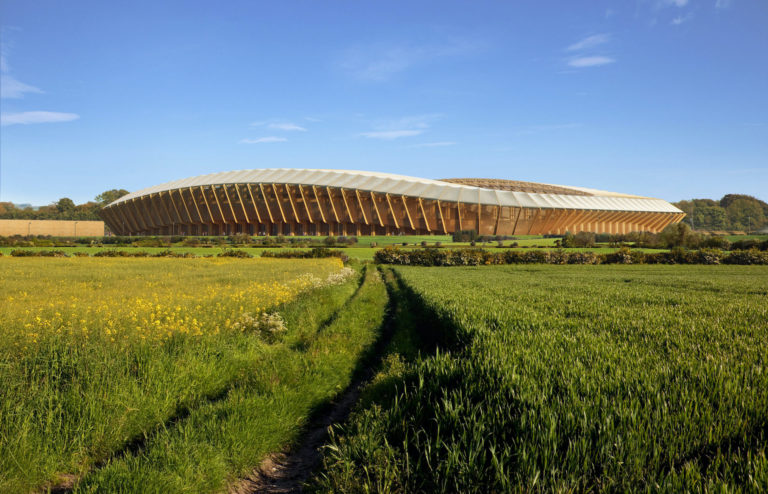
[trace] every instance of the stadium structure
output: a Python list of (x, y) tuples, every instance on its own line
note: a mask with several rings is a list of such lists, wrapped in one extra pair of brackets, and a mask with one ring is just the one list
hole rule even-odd
[(112, 231), (122, 235), (228, 235), (239, 234), (262, 235), (351, 235), (446, 234), (464, 230), (474, 230), (482, 235), (562, 234), (566, 232), (628, 233), (634, 231), (658, 232), (671, 223), (679, 222), (686, 214), (664, 200), (583, 188), (496, 179), (459, 178), (436, 180), (365, 171), (310, 169), (253, 169), (209, 174), (161, 184), (128, 194), (103, 208), (100, 214)]

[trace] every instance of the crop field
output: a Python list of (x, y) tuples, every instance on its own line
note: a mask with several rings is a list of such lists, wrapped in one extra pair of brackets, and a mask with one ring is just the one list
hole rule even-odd
[(348, 385), (359, 360), (378, 335), (386, 302), (385, 288), (375, 270), (343, 268), (339, 259), (304, 260), (230, 259), (0, 258), (0, 466), (0, 493), (65, 488), (90, 492), (141, 491), (214, 492), (249, 474), (262, 458), (295, 440), (312, 411)]
[(370, 366), (376, 369), (350, 418), (335, 427), (309, 486), (319, 492), (720, 491), (766, 492), (768, 484), (768, 267), (663, 265), (521, 265), (442, 268), (345, 266), (336, 258), (309, 260), (206, 258), (1, 258), (0, 270), (0, 492), (63, 490), (74, 492), (240, 492), (265, 458), (301, 442), (311, 421)]
[(743, 266), (547, 266), (543, 265), (436, 268), (395, 267), (391, 290), (401, 304), (397, 315), (400, 325), (381, 367), (349, 421), (336, 429), (313, 487), (323, 492), (623, 492), (627, 491), (708, 492), (768, 492), (768, 268)]

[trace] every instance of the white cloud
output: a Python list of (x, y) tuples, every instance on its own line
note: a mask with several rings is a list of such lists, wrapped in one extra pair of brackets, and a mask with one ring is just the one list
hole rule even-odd
[(381, 82), (420, 63), (432, 62), (438, 59), (464, 55), (477, 51), (480, 47), (479, 43), (462, 39), (450, 39), (438, 44), (418, 45), (410, 44), (381, 44), (351, 48), (344, 54), (340, 63), (341, 68), (356, 78), (373, 82)]
[(549, 124), (529, 125), (518, 128), (516, 135), (527, 135), (564, 130), (569, 129), (579, 128), (583, 126), (581, 123), (563, 123), (559, 124)]
[(718, 9), (726, 9), (730, 7), (732, 3), (732, 0), (716, 0), (715, 7)]
[(579, 51), (589, 49), (600, 45), (608, 42), (610, 38), (610, 34), (595, 34), (587, 37), (567, 47), (566, 51)]
[(307, 129), (298, 125), (291, 123), (270, 123), (267, 127), (274, 129), (286, 131), (307, 131)]
[(683, 7), (688, 4), (688, 0), (663, 0), (664, 3), (668, 5), (679, 7)]
[(434, 147), (441, 147), (452, 146), (456, 144), (456, 142), (450, 141), (440, 141), (438, 142), (431, 142), (425, 143), (415, 144), (409, 147), (417, 148)]
[(381, 122), (377, 122), (377, 128), (384, 129), (384, 130), (394, 128), (407, 128), (424, 129), (429, 128), (431, 122), (442, 118), (442, 114), (436, 113), (432, 114), (427, 114), (408, 116), (393, 120)]
[(683, 15), (678, 16), (671, 21), (672, 26), (673, 25), (680, 25), (692, 19), (693, 15), (689, 13), (689, 14), (682, 16)]
[(249, 144), (269, 143), (280, 142), (286, 142), (287, 138), (275, 136), (267, 136), (265, 137), (256, 138), (254, 139), (250, 138), (246, 138), (239, 141), (240, 143)]
[(431, 122), (440, 119), (444, 115), (437, 113), (432, 114), (427, 114), (408, 116), (395, 119), (379, 120), (373, 122), (374, 131), (365, 132), (358, 135), (376, 139), (388, 140), (419, 135), (425, 132), (430, 126)]
[(24, 83), (18, 80), (9, 74), (10, 68), (6, 58), (5, 54), (0, 54), (0, 98), (22, 98), (25, 93), (43, 93), (43, 91), (36, 87)]
[(397, 139), (403, 137), (410, 137), (422, 134), (425, 131), (421, 130), (387, 130), (385, 131), (377, 131), (361, 133), (360, 135), (368, 138), (386, 140), (390, 140)]
[(7, 98), (23, 98), (25, 93), (43, 93), (43, 91), (36, 87), (24, 83), (8, 75), (0, 75), (0, 98), (6, 99)]
[(615, 59), (609, 57), (603, 56), (586, 56), (582, 57), (578, 57), (570, 59), (568, 63), (569, 66), (577, 68), (591, 67), (604, 65), (614, 63)]
[(365, 54), (361, 53), (356, 53), (349, 55), (347, 60), (341, 65), (350, 72), (357, 78), (370, 81), (379, 82), (386, 80), (395, 74), (405, 70), (414, 64), (419, 59), (423, 57), (420, 49), (411, 49), (400, 47), (394, 47), (371, 56), (368, 60)]
[(4, 126), (18, 124), (54, 123), (71, 121), (79, 119), (79, 115), (74, 113), (67, 113), (43, 111), (27, 111), (29, 112), (5, 113), (0, 115), (0, 125)]

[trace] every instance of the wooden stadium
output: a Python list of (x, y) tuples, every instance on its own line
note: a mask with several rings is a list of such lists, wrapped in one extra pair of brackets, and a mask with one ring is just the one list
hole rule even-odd
[(257, 169), (209, 174), (171, 182), (133, 192), (108, 205), (99, 213), (111, 230), (121, 235), (400, 235), (450, 234), (457, 231), (474, 230), (483, 235), (562, 234), (566, 232), (627, 233), (634, 231), (658, 232), (671, 223), (677, 223), (686, 215), (664, 200), (583, 188), (494, 179), (454, 179), (434, 180), (365, 171), (298, 169)]

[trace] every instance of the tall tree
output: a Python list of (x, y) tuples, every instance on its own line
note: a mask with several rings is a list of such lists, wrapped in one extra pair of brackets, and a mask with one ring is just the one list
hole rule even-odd
[(738, 198), (732, 201), (726, 209), (727, 215), (733, 229), (748, 230), (757, 229), (763, 226), (766, 222), (766, 218), (762, 207), (756, 199), (747, 196)]
[(103, 206), (109, 204), (114, 201), (130, 193), (124, 189), (111, 189), (100, 194), (95, 197), (96, 202)]
[(60, 199), (54, 204), (59, 213), (65, 214), (70, 212), (75, 209), (75, 203), (69, 198), (64, 197)]

